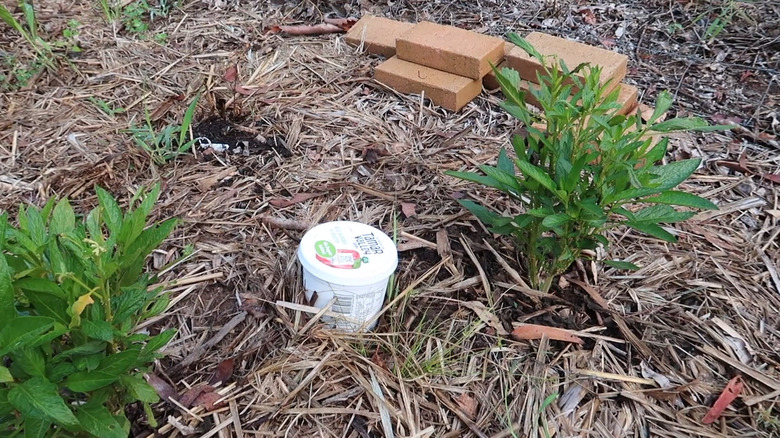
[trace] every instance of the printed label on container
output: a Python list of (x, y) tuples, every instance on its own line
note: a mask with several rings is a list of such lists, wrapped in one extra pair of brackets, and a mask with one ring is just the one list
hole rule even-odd
[(328, 266), (339, 269), (358, 269), (365, 263), (369, 263), (369, 258), (365, 256), (361, 257), (359, 251), (352, 249), (337, 248), (332, 242), (325, 240), (319, 240), (315, 244), (316, 259), (322, 263)]

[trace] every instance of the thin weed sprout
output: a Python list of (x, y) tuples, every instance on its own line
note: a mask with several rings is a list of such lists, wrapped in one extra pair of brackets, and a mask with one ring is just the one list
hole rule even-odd
[(137, 146), (148, 154), (155, 165), (162, 165), (190, 151), (197, 140), (191, 133), (192, 121), (200, 96), (198, 95), (192, 101), (188, 107), (180, 124), (171, 124), (158, 131), (154, 126), (148, 110), (145, 117), (145, 125), (140, 127), (133, 126), (128, 130)]

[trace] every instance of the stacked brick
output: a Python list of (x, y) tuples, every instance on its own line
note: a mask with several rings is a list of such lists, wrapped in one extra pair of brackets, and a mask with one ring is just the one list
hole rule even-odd
[[(499, 88), (490, 64), (508, 67), (518, 71), (521, 78), (533, 82), (537, 80), (536, 76), (541, 67), (537, 60), (518, 47), (501, 39), (454, 27), (425, 22), (416, 24), (401, 22), (374, 16), (364, 16), (348, 32), (345, 39), (347, 43), (356, 46), (362, 45), (367, 52), (387, 57), (386, 61), (375, 68), (375, 79), (399, 92), (409, 94), (422, 94), (438, 105), (452, 111), (458, 111), (482, 91), (483, 86), (488, 89)], [(611, 80), (610, 90), (620, 86), (618, 101), (621, 105), (620, 114), (626, 114), (636, 107), (638, 90), (632, 86), (621, 82), (625, 77), (627, 69), (627, 57), (607, 50), (537, 32), (533, 32), (524, 38), (543, 55), (555, 55), (571, 69), (584, 62), (602, 67), (601, 81)], [(530, 86), (524, 81), (521, 86)], [(537, 103), (529, 100), (532, 105)]]

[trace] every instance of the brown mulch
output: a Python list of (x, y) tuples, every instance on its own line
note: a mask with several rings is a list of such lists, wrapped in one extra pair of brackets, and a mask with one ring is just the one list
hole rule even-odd
[[(577, 6), (566, 2), (275, 1), (250, 3), (210, 0), (185, 3), (153, 21), (145, 38), (106, 22), (96, 3), (35, 2), (46, 35), (57, 35), (70, 19), (80, 21), (79, 52), (53, 72), (42, 71), (25, 87), (0, 93), (0, 208), (14, 213), (20, 203), (43, 204), (49, 196), (68, 196), (82, 212), (96, 203), (93, 185), (105, 186), (125, 203), (140, 186), (162, 181), (164, 190), (155, 217), (180, 216), (185, 222), (149, 262), (152, 269), (165, 266), (192, 246), (193, 253), (161, 275), (173, 298), (168, 312), (144, 326), (152, 332), (174, 326), (180, 330), (153, 371), (183, 394), (223, 373), (208, 407), (161, 401), (155, 408), (160, 426), (155, 432), (137, 411), (133, 435), (408, 437), (449, 436), (505, 437), (590, 436), (728, 437), (780, 436), (780, 249), (779, 139), (780, 8), (774, 1), (638, 1)], [(496, 193), (443, 175), (444, 170), (468, 170), (493, 161), (518, 125), (496, 105), (502, 97), (485, 93), (454, 115), (414, 96), (399, 95), (372, 80), (372, 67), (381, 61), (345, 45), (340, 35), (293, 37), (264, 33), (266, 27), (284, 22), (320, 23), (326, 15), (357, 16), (370, 13), (408, 21), (432, 20), (499, 36), (539, 29), (630, 55), (628, 82), (640, 86), (644, 103), (666, 88), (677, 97), (673, 112), (739, 126), (729, 133), (674, 136), (667, 159), (702, 157), (704, 165), (683, 189), (710, 198), (722, 208), (669, 228), (680, 240), (674, 246), (624, 230), (614, 230), (609, 255), (641, 266), (638, 272), (619, 271), (591, 262), (581, 263), (548, 296), (529, 289), (512, 243), (492, 235), (455, 203), (462, 197), (505, 203)], [(295, 250), (303, 231), (314, 224), (341, 219), (362, 221), (398, 236), (400, 265), (378, 328), (367, 335), (330, 332), (299, 307), (304, 301)], [(158, 125), (179, 122), (191, 98), (202, 93), (194, 125), (208, 136), (230, 133), (231, 145), (225, 153), (202, 149), (162, 166), (154, 166), (126, 131), (154, 113)], [(581, 346), (549, 340), (518, 342), (500, 334), (523, 322), (567, 328), (585, 340)], [(701, 420), (730, 378), (743, 377), (746, 389), (715, 424), (703, 425)], [(0, 56), (31, 59), (25, 41), (6, 29), (0, 36)], [(728, 12), (731, 18), (724, 30), (710, 41), (707, 29)], [(152, 41), (152, 33), (168, 33), (165, 45)]]

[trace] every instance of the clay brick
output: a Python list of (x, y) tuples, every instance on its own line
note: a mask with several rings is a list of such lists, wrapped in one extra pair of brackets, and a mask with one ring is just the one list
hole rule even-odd
[[(589, 45), (572, 41), (538, 32), (533, 32), (524, 38), (543, 56), (555, 55), (566, 64), (568, 68), (573, 69), (579, 64), (588, 62), (592, 65), (602, 67), (601, 78), (602, 84), (612, 78), (609, 90), (614, 89), (626, 75), (628, 58), (624, 55)], [(516, 70), (524, 80), (536, 81), (537, 72), (542, 70), (541, 64), (518, 46), (511, 45), (506, 58), (507, 66)]]
[(620, 109), (618, 110), (618, 114), (625, 115), (635, 108), (637, 104), (638, 88), (629, 84), (620, 84), (619, 95), (618, 93), (617, 103), (621, 105)]
[(383, 56), (389, 58), (395, 55), (396, 49), (396, 38), (414, 27), (413, 23), (402, 22), (380, 17), (365, 15), (355, 24), (354, 24), (345, 37), (345, 41), (352, 46), (358, 46), (363, 43), (366, 51), (370, 53)]
[(402, 60), (396, 56), (376, 66), (374, 79), (402, 93), (411, 94), (419, 94), (424, 92), (424, 96), (430, 99), (436, 104), (452, 111), (458, 111), (481, 92), (481, 81), (460, 76)]
[(398, 38), (396, 44), (396, 53), (400, 59), (472, 79), (480, 79), (490, 71), (489, 61), (497, 65), (503, 57), (505, 43), (502, 39), (485, 35), (451, 26), (441, 25), (429, 22), (421, 22)]

